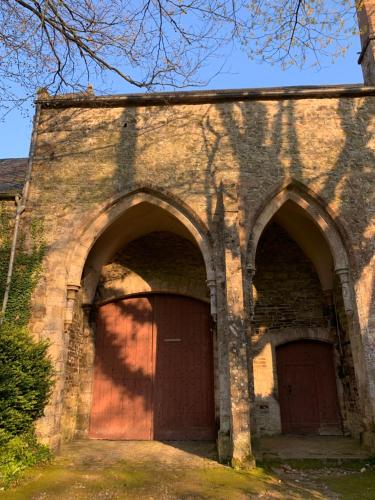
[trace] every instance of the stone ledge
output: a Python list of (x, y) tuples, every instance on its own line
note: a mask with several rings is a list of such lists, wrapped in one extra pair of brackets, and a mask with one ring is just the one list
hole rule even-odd
[(46, 93), (40, 93), (36, 102), (45, 108), (89, 107), (87, 108), (108, 107), (135, 106), (184, 104), (198, 104), (236, 101), (257, 100), (311, 99), (349, 97), (375, 96), (375, 86), (367, 86), (360, 84), (349, 84), (345, 85), (309, 86), (276, 87), (264, 88), (192, 91), (127, 94), (95, 96), (84, 92), (64, 95), (50, 96)]

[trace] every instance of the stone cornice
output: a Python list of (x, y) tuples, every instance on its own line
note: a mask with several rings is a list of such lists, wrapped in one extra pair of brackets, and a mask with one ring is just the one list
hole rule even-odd
[(63, 108), (76, 107), (89, 108), (160, 105), (191, 104), (199, 104), (236, 101), (259, 100), (312, 99), (375, 96), (375, 86), (366, 86), (362, 84), (350, 84), (348, 85), (316, 86), (282, 87), (243, 89), (188, 91), (128, 94), (96, 96), (90, 93), (79, 93), (64, 95), (50, 96), (46, 93), (40, 92), (36, 101), (43, 108)]

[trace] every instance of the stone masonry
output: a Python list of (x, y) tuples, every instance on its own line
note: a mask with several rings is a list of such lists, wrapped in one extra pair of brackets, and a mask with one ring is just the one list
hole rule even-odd
[[(23, 219), (24, 228), (34, 219), (42, 221), (47, 252), (43, 263), (43, 275), (33, 297), (33, 315), (30, 327), (34, 336), (48, 339), (56, 373), (56, 387), (37, 430), (41, 439), (55, 446), (62, 440), (87, 435), (91, 401), (96, 306), (104, 301), (143, 291), (163, 291), (186, 294), (211, 302), (214, 340), (216, 417), (218, 422), (218, 448), (221, 457), (239, 465), (252, 464), (251, 436), (281, 432), (272, 351), (278, 343), (304, 338), (328, 341), (335, 345), (338, 390), (345, 432), (374, 447), (375, 407), (373, 257), (373, 199), (375, 133), (375, 87), (343, 86), (335, 87), (248, 90), (97, 97), (84, 94), (51, 97), (44, 93), (38, 94), (36, 128), (30, 193)], [(297, 210), (302, 230), (292, 228), (288, 212), (280, 209), (287, 203)], [(339, 354), (339, 340), (346, 344)], [(285, 300), (276, 302), (281, 293)]]

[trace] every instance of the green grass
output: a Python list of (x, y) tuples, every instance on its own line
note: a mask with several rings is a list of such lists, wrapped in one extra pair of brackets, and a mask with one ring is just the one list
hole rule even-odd
[(6, 489), (13, 483), (20, 479), (25, 470), (29, 467), (39, 463), (45, 463), (49, 461), (51, 457), (50, 451), (44, 446), (37, 443), (34, 433), (31, 432), (7, 439), (0, 440), (0, 488)]
[(323, 497), (317, 492), (281, 481), (276, 475), (259, 468), (249, 471), (237, 471), (229, 467), (220, 466), (207, 468), (188, 467), (176, 469), (168, 467), (167, 469), (161, 468), (150, 462), (139, 463), (121, 462), (109, 467), (81, 466), (73, 466), (67, 462), (31, 468), (20, 484), (0, 493), (0, 499), (13, 500), (21, 500), (29, 498), (60, 499), (70, 498), (76, 500), (97, 498), (99, 496), (105, 498), (153, 498), (168, 497), (225, 500), (240, 500), (271, 491), (277, 494), (278, 498), (309, 498), (322, 499)]
[(322, 480), (331, 490), (339, 495), (344, 500), (375, 500), (375, 471), (367, 471), (369, 472), (350, 474), (346, 476), (337, 477), (323, 478)]

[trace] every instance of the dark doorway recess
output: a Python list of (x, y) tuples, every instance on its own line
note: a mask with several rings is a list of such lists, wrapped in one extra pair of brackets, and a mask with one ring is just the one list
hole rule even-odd
[(332, 345), (327, 343), (307, 340), (300, 341), (292, 342), (280, 346), (276, 348), (279, 395), (282, 429), (283, 433), (322, 434), (326, 435), (333, 434), (341, 434), (341, 423), (335, 376)]
[(163, 294), (148, 295), (129, 298), (103, 305), (98, 312), (92, 408), (90, 426), (90, 437), (102, 439), (137, 440), (210, 440), (215, 439), (213, 373), (213, 356), (209, 309), (206, 303), (187, 297)]

